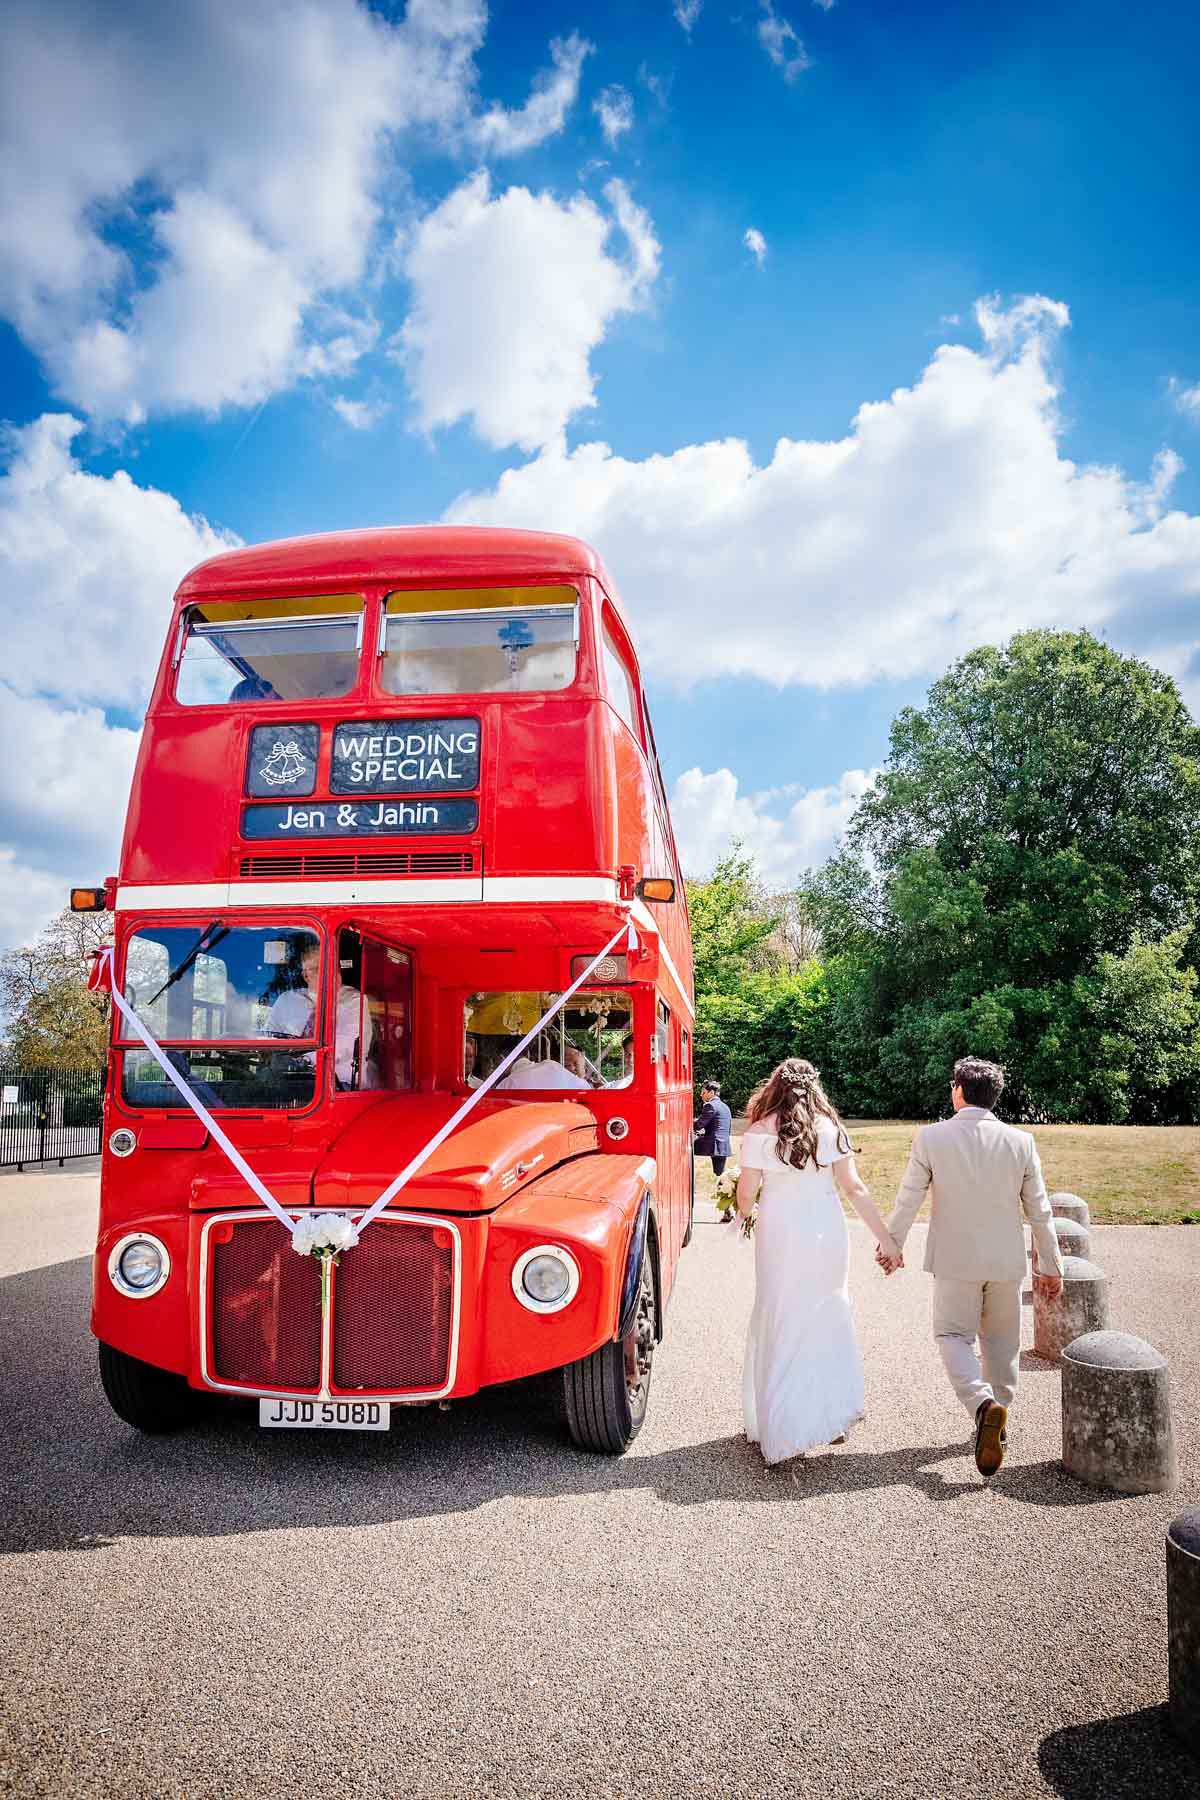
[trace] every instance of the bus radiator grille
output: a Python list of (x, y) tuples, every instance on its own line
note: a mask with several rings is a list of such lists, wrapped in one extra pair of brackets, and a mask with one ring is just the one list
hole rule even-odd
[(316, 1258), (296, 1256), (285, 1231), (272, 1218), (231, 1223), (219, 1229), (213, 1248), (213, 1361), (218, 1380), (253, 1387), (318, 1390), (320, 1380), (321, 1350), (320, 1270)]
[(444, 1228), (381, 1220), (367, 1228), (359, 1245), (338, 1260), (334, 1293), (332, 1389), (337, 1390), (373, 1389), (392, 1392), (438, 1390), (447, 1381), (455, 1280), (451, 1234)]
[(472, 852), (395, 852), (333, 853), (287, 856), (246, 856), (239, 861), (239, 878), (260, 879), (372, 876), (472, 874), (475, 866)]

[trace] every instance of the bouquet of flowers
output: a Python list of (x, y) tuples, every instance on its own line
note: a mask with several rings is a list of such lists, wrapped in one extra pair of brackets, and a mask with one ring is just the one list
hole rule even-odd
[(302, 1216), (295, 1225), (292, 1236), (292, 1248), (298, 1254), (316, 1256), (324, 1260), (337, 1261), (342, 1251), (355, 1246), (358, 1241), (358, 1232), (351, 1219), (344, 1214), (334, 1213), (320, 1213)]
[[(730, 1224), (739, 1218), (736, 1205), (738, 1180), (740, 1171), (736, 1169), (727, 1169), (716, 1181), (713, 1193), (713, 1201), (722, 1223)], [(747, 1239), (752, 1237), (755, 1225), (755, 1211), (740, 1220), (740, 1235)]]
[(320, 1266), (319, 1303), (323, 1319), (327, 1315), (330, 1302), (331, 1268), (339, 1259), (342, 1252), (355, 1246), (360, 1241), (357, 1229), (349, 1217), (338, 1212), (303, 1215), (295, 1224), (292, 1234), (292, 1248), (298, 1254), (317, 1258)]

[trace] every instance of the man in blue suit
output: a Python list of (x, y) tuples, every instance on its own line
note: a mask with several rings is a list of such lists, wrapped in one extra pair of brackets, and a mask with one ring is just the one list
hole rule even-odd
[(709, 1155), (715, 1176), (722, 1174), (731, 1151), (731, 1113), (729, 1107), (720, 1099), (720, 1084), (714, 1081), (707, 1081), (701, 1084), (701, 1109), (694, 1121), (694, 1149), (697, 1155)]

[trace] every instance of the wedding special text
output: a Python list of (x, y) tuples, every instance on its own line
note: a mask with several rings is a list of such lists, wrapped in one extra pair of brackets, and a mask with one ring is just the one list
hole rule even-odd
[(406, 784), (475, 785), (478, 778), (479, 729), (474, 725), (460, 730), (413, 730), (366, 735), (336, 732), (334, 744), (334, 765), (338, 779), (335, 784), (360, 786)]

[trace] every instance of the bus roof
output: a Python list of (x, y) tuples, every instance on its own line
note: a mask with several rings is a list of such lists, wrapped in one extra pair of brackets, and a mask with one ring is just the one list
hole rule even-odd
[(221, 553), (192, 568), (179, 587), (179, 600), (185, 603), (231, 590), (324, 587), (331, 583), (392, 583), (411, 578), (435, 581), (484, 580), (502, 585), (525, 579), (594, 575), (615, 601), (611, 582), (597, 553), (583, 541), (570, 536), (526, 530), (467, 526), (414, 526), (359, 529), (280, 540)]

